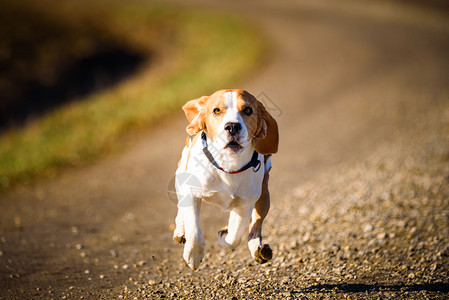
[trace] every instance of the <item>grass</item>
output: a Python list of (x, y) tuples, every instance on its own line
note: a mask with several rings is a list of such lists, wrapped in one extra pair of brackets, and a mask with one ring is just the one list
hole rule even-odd
[[(227, 88), (241, 80), (259, 65), (267, 50), (265, 42), (252, 26), (240, 18), (204, 11), (194, 11), (139, 2), (91, 1), (78, 1), (71, 3), (41, 1), (18, 8), (28, 10), (57, 24), (71, 24), (68, 28), (78, 28), (80, 23), (104, 38), (116, 41), (132, 50), (150, 57), (150, 61), (137, 74), (111, 89), (68, 104), (33, 121), (23, 128), (11, 130), (0, 136), (0, 190), (29, 181), (37, 176), (48, 176), (63, 167), (88, 162), (118, 146), (122, 137), (130, 132), (150, 126), (187, 101), (222, 88)], [(151, 60), (159, 62), (152, 65)]]

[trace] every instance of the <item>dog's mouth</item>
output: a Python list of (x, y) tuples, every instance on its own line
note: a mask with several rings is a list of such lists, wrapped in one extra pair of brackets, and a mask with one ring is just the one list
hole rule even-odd
[(234, 141), (230, 141), (224, 148), (224, 149), (228, 149), (234, 152), (237, 152), (243, 149), (243, 148), (238, 142)]

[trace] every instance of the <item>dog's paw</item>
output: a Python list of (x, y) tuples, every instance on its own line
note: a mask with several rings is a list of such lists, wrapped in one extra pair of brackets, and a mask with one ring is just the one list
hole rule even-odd
[(188, 243), (184, 246), (184, 250), (183, 257), (187, 264), (192, 270), (196, 270), (199, 266), (201, 262), (204, 255), (204, 247), (201, 243), (197, 243), (192, 245)]
[(218, 244), (223, 247), (228, 248), (230, 248), (230, 245), (226, 242), (226, 238), (228, 234), (228, 231), (227, 226), (222, 229), (218, 231)]
[(185, 244), (186, 241), (184, 232), (182, 231), (184, 230), (178, 230), (178, 228), (177, 227), (174, 231), (173, 238), (174, 241), (180, 244)]
[(228, 229), (226, 225), (225, 227), (218, 231), (218, 239), (220, 240), (226, 237), (227, 233), (228, 233)]
[(271, 247), (267, 244), (263, 244), (263, 245), (258, 247), (258, 248), (254, 253), (254, 257), (255, 261), (261, 264), (265, 263), (272, 258), (272, 251)]
[(185, 244), (186, 240), (184, 235), (182, 235), (180, 236), (175, 234), (173, 237), (173, 240), (178, 243), (181, 244)]

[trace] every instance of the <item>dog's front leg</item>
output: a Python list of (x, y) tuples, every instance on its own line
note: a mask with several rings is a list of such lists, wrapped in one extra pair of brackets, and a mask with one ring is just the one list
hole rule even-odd
[(178, 210), (183, 222), (185, 233), (185, 243), (183, 257), (186, 262), (191, 269), (196, 270), (201, 262), (204, 254), (204, 245), (205, 243), (200, 226), (200, 212), (202, 200), (195, 197), (190, 192), (184, 193), (184, 197), (178, 204)]
[(248, 245), (251, 255), (257, 262), (262, 264), (266, 262), (272, 258), (272, 250), (269, 244), (262, 244), (262, 225), (263, 221), (268, 213), (270, 206), (270, 196), (268, 188), (269, 173), (267, 172), (264, 177), (262, 187), (262, 192), (260, 197), (256, 203), (254, 209), (252, 213), (251, 221), (249, 226)]
[(253, 206), (247, 206), (245, 207), (236, 207), (231, 210), (230, 214), (227, 228), (219, 231), (218, 234), (218, 241), (221, 246), (232, 249), (237, 247), (241, 240), (243, 233), (245, 232), (249, 222), (253, 208)]
[(182, 211), (181, 209), (178, 209), (178, 212), (175, 221), (176, 226), (174, 232), (173, 236), (173, 240), (180, 244), (185, 244), (185, 233), (183, 216)]

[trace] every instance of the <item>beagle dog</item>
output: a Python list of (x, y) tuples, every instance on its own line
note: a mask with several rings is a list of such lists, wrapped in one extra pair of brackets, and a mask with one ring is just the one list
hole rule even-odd
[(173, 239), (180, 244), (184, 244), (183, 258), (191, 269), (196, 270), (203, 258), (205, 243), (200, 226), (200, 210), (202, 201), (215, 204), (230, 212), (228, 226), (218, 232), (218, 244), (228, 248), (234, 248), (238, 246), (245, 231), (249, 224), (248, 246), (252, 257), (259, 263), (264, 263), (272, 258), (272, 250), (268, 244), (262, 244), (262, 223), (268, 212), (270, 205), (270, 197), (268, 189), (269, 172), (271, 168), (270, 154), (276, 153), (278, 148), (278, 129), (276, 121), (256, 98), (246, 91), (237, 89), (219, 90), (210, 96), (205, 96), (188, 102), (182, 107), (190, 124), (186, 128), (188, 135), (176, 172), (175, 181), (176, 194), (178, 199), (178, 210)]

